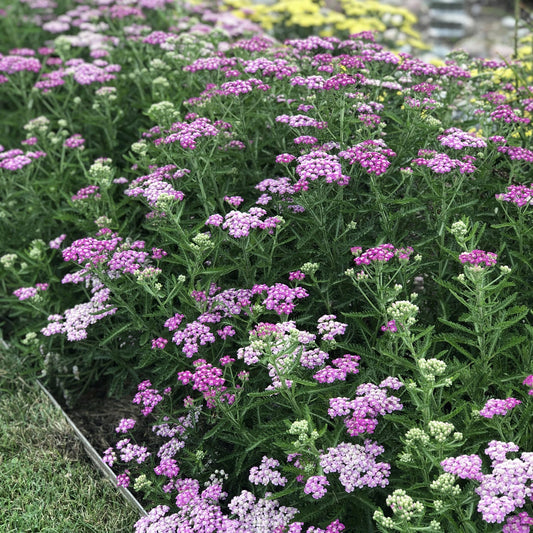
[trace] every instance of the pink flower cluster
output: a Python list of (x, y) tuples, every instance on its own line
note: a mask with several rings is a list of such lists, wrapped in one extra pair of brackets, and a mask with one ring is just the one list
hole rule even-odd
[(294, 186), (294, 191), (307, 190), (309, 187), (309, 181), (313, 181), (322, 176), (326, 183), (336, 183), (342, 186), (347, 185), (350, 179), (348, 176), (342, 174), (342, 168), (338, 157), (321, 150), (316, 150), (298, 157), (298, 165), (296, 168), (296, 173), (300, 178)]
[(390, 464), (383, 462), (377, 462), (376, 458), (383, 453), (384, 448), (369, 440), (365, 440), (364, 445), (354, 444), (346, 442), (341, 443), (335, 447), (328, 448), (328, 452), (320, 455), (320, 465), (325, 473), (338, 473), (340, 482), (344, 487), (346, 492), (351, 493), (357, 488), (370, 487), (385, 487), (388, 483), (388, 478), (390, 474)]
[(497, 148), (498, 152), (505, 153), (508, 155), (511, 160), (518, 160), (525, 161), (530, 163), (533, 162), (533, 151), (519, 146), (500, 146)]
[(482, 138), (466, 132), (457, 127), (453, 127), (446, 130), (440, 135), (437, 138), (443, 146), (449, 147), (458, 150), (465, 148), (479, 148), (477, 149), (485, 148), (487, 145), (486, 141)]
[(65, 139), (65, 140), (63, 144), (64, 147), (68, 148), (73, 149), (77, 148), (82, 149), (84, 148), (85, 139), (80, 135), (82, 134), (75, 134)]
[(14, 54), (4, 56), (0, 56), (0, 72), (4, 72), (7, 74), (13, 74), (24, 71), (38, 73), (41, 69), (41, 62), (37, 58)]
[(533, 203), (533, 183), (528, 187), (525, 185), (512, 185), (507, 187), (507, 192), (498, 194), (495, 196), (497, 200), (513, 203), (519, 207), (522, 207)]
[(194, 150), (197, 146), (198, 140), (203, 137), (216, 136), (222, 131), (230, 128), (230, 125), (221, 121), (216, 121), (213, 123), (210, 119), (199, 117), (189, 123), (185, 122), (175, 122), (170, 128), (167, 136), (154, 140), (154, 145), (165, 144), (171, 144), (177, 142), (185, 149)]
[[(519, 447), (511, 442), (493, 441), (489, 442), (485, 453), (491, 460), (491, 467), (492, 471), (488, 474), (483, 474), (481, 470), (482, 459), (478, 455), (462, 456), (446, 459), (440, 463), (445, 472), (452, 473), (463, 479), (471, 479), (479, 482), (480, 484), (476, 491), (480, 498), (477, 508), (482, 515), (484, 521), (491, 523), (502, 523), (509, 514), (522, 507), (529, 501), (533, 495), (531, 484), (533, 480), (533, 453), (529, 452), (522, 453), (519, 458), (507, 459), (507, 453), (519, 451)], [(510, 527), (517, 519), (509, 521), (505, 527), (507, 531), (513, 531)]]
[(412, 164), (420, 166), (424, 166), (439, 174), (445, 174), (457, 168), (461, 174), (466, 174), (473, 173), (477, 168), (472, 164), (476, 157), (470, 156), (463, 156), (461, 160), (450, 158), (447, 154), (429, 150), (422, 150), (418, 152), (422, 157), (413, 159)]
[(49, 287), (49, 283), (38, 283), (33, 287), (21, 287), (13, 291), (13, 295), (17, 297), (19, 301), (22, 301), (33, 298), (38, 295), (39, 291), (46, 291)]
[(71, 196), (72, 202), (84, 200), (90, 198), (94, 198), (96, 199), (101, 198), (101, 194), (99, 192), (99, 186), (95, 185), (90, 185), (79, 190), (78, 190), (76, 194)]
[[(332, 383), (337, 380), (344, 381), (346, 380), (348, 374), (355, 374), (359, 373), (358, 362), (361, 356), (349, 354), (346, 354), (339, 358), (332, 360), (332, 365), (327, 365), (313, 375), (313, 378), (320, 383)], [(312, 368), (311, 364), (318, 367), (313, 358), (313, 362), (309, 361), (309, 353), (305, 351), (305, 358), (302, 353), (303, 363), (301, 359), (302, 366)], [(319, 351), (316, 355), (321, 356), (324, 354), (329, 357), (327, 353)], [(322, 357), (316, 362), (321, 363), (326, 357)], [(311, 353), (315, 356), (315, 351)]]
[(522, 512), (515, 516), (509, 517), (506, 522), (502, 529), (502, 533), (530, 533), (530, 526), (533, 526), (533, 517), (529, 516), (527, 512)]
[(528, 124), (530, 123), (530, 119), (526, 117), (522, 117), (517, 114), (519, 110), (513, 109), (509, 104), (500, 104), (495, 110), (490, 113), (490, 116), (494, 122), (500, 120), (506, 123), (516, 123), (518, 122)]
[(509, 398), (505, 399), (489, 399), (484, 406), (479, 412), (482, 417), (490, 419), (497, 415), (506, 415), (508, 411), (522, 403), (521, 401), (514, 398)]
[(88, 326), (94, 324), (105, 317), (116, 313), (117, 308), (111, 308), (105, 305), (110, 296), (110, 290), (105, 288), (95, 291), (89, 302), (78, 304), (72, 308), (64, 311), (62, 315), (52, 315), (48, 317), (48, 324), (45, 328), (41, 329), (41, 333), (46, 336), (50, 336), (56, 334), (65, 334), (68, 341), (79, 341), (87, 338), (87, 330)]
[(294, 128), (307, 127), (314, 127), (318, 129), (323, 129), (327, 127), (327, 122), (317, 120), (313, 118), (306, 115), (298, 114), (300, 115), (287, 115), (285, 114), (277, 116), (275, 120), (280, 123), (285, 123)]
[(24, 153), (21, 149), (14, 149), (3, 152), (3, 147), (0, 146), (0, 168), (11, 171), (17, 171), (32, 163), (33, 161), (46, 156), (46, 153), (41, 151), (32, 151)]
[(304, 494), (309, 494), (315, 499), (320, 499), (328, 492), (326, 487), (330, 485), (326, 477), (327, 476), (319, 475), (317, 476), (312, 476), (307, 479), (304, 489)]
[(151, 383), (148, 379), (138, 384), (138, 391), (134, 397), (132, 401), (133, 404), (142, 405), (143, 407), (141, 412), (144, 416), (148, 416), (159, 403), (163, 400), (163, 396), (159, 393), (160, 392), (156, 389), (151, 388)]
[(249, 481), (255, 485), (265, 485), (271, 484), (275, 486), (284, 486), (287, 482), (287, 478), (283, 477), (276, 469), (280, 464), (278, 460), (264, 456), (263, 457), (261, 463), (258, 467), (256, 466), (252, 467), (249, 472)]
[(322, 315), (318, 320), (318, 332), (322, 337), (323, 340), (334, 341), (337, 335), (342, 335), (346, 332), (347, 324), (336, 321), (336, 315)]
[(83, 238), (75, 241), (61, 252), (65, 261), (74, 261), (84, 267), (80, 274), (85, 274), (89, 268), (97, 265), (101, 265), (107, 268), (108, 272), (118, 273), (123, 274), (135, 272), (145, 265), (148, 259), (149, 253), (142, 251), (145, 245), (144, 241), (122, 242), (122, 238), (108, 230), (104, 228), (100, 233), (102, 235), (109, 234), (109, 239), (101, 239), (89, 237)]
[(459, 255), (459, 261), (463, 264), (465, 264), (473, 266), (488, 267), (496, 265), (497, 261), (497, 254), (493, 252), (488, 252), (481, 250), (476, 249), (469, 252), (464, 252)]
[(66, 234), (62, 234), (57, 237), (51, 241), (49, 243), (49, 247), (52, 249), (59, 249), (62, 243), (66, 238)]
[(153, 168), (151, 173), (147, 175), (141, 176), (132, 181), (124, 192), (127, 196), (136, 197), (141, 196), (145, 198), (151, 207), (155, 207), (157, 201), (162, 194), (168, 195), (178, 201), (184, 200), (184, 193), (175, 189), (167, 180), (174, 180), (182, 177), (191, 171), (187, 169), (176, 170), (176, 165), (170, 164), (162, 167)]
[(328, 413), (331, 418), (342, 416), (346, 417), (344, 421), (348, 434), (352, 436), (356, 436), (365, 433), (373, 433), (378, 423), (377, 417), (403, 408), (398, 397), (392, 396), (388, 396), (386, 389), (388, 384), (377, 386), (371, 383), (365, 383), (358, 386), (356, 390), (357, 397), (352, 400), (343, 397), (331, 398)]
[(387, 147), (386, 143), (380, 139), (374, 140), (366, 140), (344, 151), (339, 152), (339, 156), (347, 160), (352, 165), (357, 163), (363, 167), (367, 173), (379, 176), (385, 173), (391, 164), (387, 158), (396, 156), (396, 153)]
[(237, 239), (248, 236), (252, 229), (266, 230), (270, 233), (273, 233), (274, 228), (282, 222), (281, 218), (276, 216), (263, 218), (268, 213), (265, 209), (258, 207), (252, 207), (246, 212), (233, 210), (224, 216), (217, 214), (210, 215), (205, 224), (213, 226), (220, 226), (224, 229), (228, 230), (229, 235)]
[(304, 288), (300, 287), (291, 288), (284, 284), (280, 283), (277, 283), (271, 286), (263, 284), (254, 286), (252, 291), (255, 295), (266, 291), (267, 294), (262, 303), (266, 309), (275, 311), (279, 315), (289, 315), (293, 310), (296, 304), (295, 300), (308, 297), (308, 293)]
[(135, 419), (128, 418), (124, 418), (120, 420), (119, 425), (114, 430), (118, 433), (126, 433), (134, 427), (136, 423)]
[(222, 376), (223, 372), (220, 368), (214, 366), (202, 359), (198, 359), (193, 362), (195, 369), (193, 373), (189, 370), (178, 372), (177, 379), (184, 385), (191, 383), (193, 389), (202, 393), (209, 409), (214, 408), (216, 404), (215, 401), (217, 398), (221, 401), (226, 401), (231, 405), (234, 399), (233, 395), (227, 394), (222, 394), (226, 390), (225, 381)]
[(354, 262), (358, 265), (369, 265), (376, 262), (379, 263), (385, 263), (396, 257), (401, 261), (407, 261), (414, 250), (412, 247), (398, 248), (389, 243), (370, 248), (363, 252), (361, 247), (352, 247), (351, 250), (352, 254), (355, 255)]

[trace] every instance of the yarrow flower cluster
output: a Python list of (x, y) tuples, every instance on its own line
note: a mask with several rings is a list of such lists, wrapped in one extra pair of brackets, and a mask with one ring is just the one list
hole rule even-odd
[(23, 301), (29, 299), (35, 298), (39, 293), (39, 292), (48, 290), (50, 284), (44, 283), (38, 283), (33, 287), (21, 287), (13, 291), (13, 295), (17, 297), (19, 301)]
[(384, 487), (388, 485), (388, 479), (390, 472), (390, 464), (383, 462), (377, 462), (376, 458), (384, 452), (384, 448), (369, 440), (365, 440), (364, 445), (354, 444), (346, 442), (341, 443), (335, 447), (330, 447), (327, 452), (320, 455), (320, 465), (325, 473), (338, 473), (340, 482), (344, 487), (346, 492), (351, 493), (357, 488), (370, 487)]
[(269, 233), (273, 233), (274, 229), (283, 222), (282, 217), (276, 216), (263, 218), (268, 213), (265, 209), (258, 207), (251, 207), (248, 212), (244, 212), (233, 210), (224, 216), (217, 214), (211, 215), (204, 224), (212, 226), (219, 226), (223, 229), (227, 229), (229, 235), (237, 239), (245, 237), (250, 234), (250, 230), (255, 229), (265, 230)]
[(402, 409), (403, 407), (398, 397), (393, 396), (389, 396), (385, 388), (396, 385), (388, 382), (382, 382), (379, 387), (371, 383), (365, 383), (357, 387), (356, 392), (357, 397), (352, 400), (342, 397), (330, 399), (328, 413), (331, 418), (341, 416), (345, 417), (344, 421), (348, 434), (352, 436), (356, 436), (365, 433), (373, 433), (378, 423), (377, 417)]
[(396, 156), (395, 152), (387, 147), (386, 143), (380, 139), (375, 140), (366, 140), (344, 151), (339, 152), (339, 156), (347, 160), (352, 165), (357, 163), (363, 167), (367, 173), (379, 176), (386, 172), (391, 163), (387, 158)]
[(514, 398), (508, 398), (506, 399), (492, 399), (488, 400), (484, 406), (479, 412), (480, 416), (490, 419), (497, 415), (506, 415), (508, 411), (522, 403), (521, 401)]
[(275, 486), (284, 486), (287, 482), (287, 478), (283, 477), (276, 469), (280, 464), (278, 460), (264, 456), (263, 457), (260, 466), (251, 467), (249, 474), (249, 481), (255, 485), (265, 485), (271, 484)]
[(445, 174), (457, 168), (461, 174), (469, 174), (474, 172), (477, 168), (472, 164), (476, 157), (472, 156), (463, 156), (461, 160), (450, 158), (447, 154), (429, 150), (422, 150), (418, 152), (420, 157), (413, 159), (412, 164), (419, 166), (424, 166), (439, 174)]
[(459, 261), (463, 264), (475, 267), (481, 267), (479, 268), (494, 266), (497, 262), (497, 254), (493, 252), (488, 252), (481, 250), (476, 249), (469, 252), (464, 252), (459, 255)]
[(449, 147), (458, 150), (465, 148), (479, 148), (477, 149), (485, 148), (487, 145), (486, 141), (481, 137), (465, 132), (459, 128), (453, 127), (446, 130), (440, 135), (437, 138), (443, 146)]
[(350, 252), (355, 256), (354, 261), (356, 265), (370, 265), (374, 263), (385, 263), (396, 257), (401, 261), (407, 261), (414, 250), (412, 247), (402, 248), (397, 248), (389, 243), (370, 248), (363, 252), (361, 247), (352, 247)]
[(491, 473), (485, 474), (481, 471), (482, 459), (478, 455), (462, 456), (446, 459), (440, 463), (444, 471), (458, 476), (463, 479), (471, 479), (481, 483), (475, 492), (481, 497), (477, 508), (484, 520), (489, 523), (502, 523), (509, 514), (525, 505), (532, 495), (531, 483), (533, 479), (533, 454), (529, 452), (521, 453), (520, 458), (508, 459), (507, 454), (511, 452), (519, 452), (519, 447), (511, 442), (491, 441), (485, 451), (491, 460)]
[(495, 196), (497, 200), (512, 203), (520, 207), (531, 205), (533, 202), (533, 184), (531, 184), (530, 187), (523, 185), (512, 185), (507, 187), (507, 192), (498, 194)]

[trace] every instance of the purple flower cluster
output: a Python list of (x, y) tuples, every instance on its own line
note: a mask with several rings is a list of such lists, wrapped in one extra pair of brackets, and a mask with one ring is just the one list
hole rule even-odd
[[(200, 532), (207, 533), (262, 533), (302, 533), (303, 522), (291, 523), (298, 510), (291, 507), (280, 506), (278, 501), (268, 498), (272, 495), (268, 491), (263, 498), (257, 499), (251, 492), (243, 491), (229, 502), (228, 509), (237, 518), (230, 518), (223, 513), (219, 502), (227, 497), (220, 484), (214, 482), (201, 491), (198, 481), (188, 478), (174, 480), (174, 485), (178, 492), (176, 500), (178, 511), (170, 515), (168, 506), (157, 506), (135, 524), (135, 533), (150, 533), (154, 531), (184, 533)], [(327, 533), (340, 533), (342, 529), (340, 524), (336, 529), (331, 528)], [(311, 527), (306, 530), (307, 533), (318, 533), (323, 531)]]
[(402, 405), (397, 397), (388, 395), (385, 389), (388, 385), (381, 384), (377, 386), (371, 383), (366, 383), (358, 386), (356, 390), (357, 397), (352, 400), (341, 397), (330, 399), (328, 413), (331, 418), (342, 416), (346, 417), (344, 421), (348, 434), (352, 436), (356, 436), (365, 433), (373, 433), (378, 423), (377, 419), (378, 415), (383, 416), (388, 413), (403, 409)]
[(470, 479), (479, 481), (483, 478), (483, 474), (481, 470), (482, 460), (478, 455), (473, 454), (469, 455), (463, 455), (456, 457), (451, 457), (444, 460), (440, 463), (444, 471), (455, 475), (462, 479)]
[(124, 418), (120, 420), (119, 425), (114, 430), (118, 433), (126, 433), (130, 430), (135, 426), (136, 422), (134, 419), (128, 418)]
[[(445, 472), (452, 473), (463, 479), (471, 479), (481, 483), (475, 492), (481, 497), (477, 509), (482, 514), (483, 520), (489, 523), (502, 523), (509, 514), (522, 507), (530, 500), (533, 494), (531, 486), (533, 479), (533, 453), (529, 452), (522, 453), (519, 458), (507, 459), (507, 453), (519, 451), (519, 447), (512, 442), (490, 441), (485, 452), (491, 459), (491, 473), (483, 474), (481, 470), (482, 458), (476, 455), (462, 456), (446, 459), (440, 463)], [(511, 524), (517, 521), (512, 519)]]
[(507, 187), (507, 192), (498, 194), (495, 196), (497, 200), (513, 203), (519, 207), (522, 207), (533, 203), (533, 183), (528, 187), (525, 185), (512, 185)]
[(533, 373), (525, 378), (522, 384), (527, 386), (531, 388), (530, 389), (528, 392), (529, 395), (533, 395)]
[(223, 83), (218, 89), (216, 85), (210, 84), (197, 98), (193, 98), (192, 101), (197, 104), (200, 102), (204, 103), (215, 96), (241, 96), (239, 95), (250, 93), (254, 90), (268, 91), (271, 87), (258, 79), (254, 78), (250, 78), (245, 80), (237, 80)]
[(522, 403), (521, 401), (514, 398), (509, 398), (505, 399), (489, 399), (484, 406), (479, 412), (480, 416), (490, 419), (497, 415), (506, 415), (508, 411)]
[[(344, 381), (346, 380), (348, 374), (355, 374), (359, 372), (358, 363), (360, 356), (350, 354), (346, 354), (339, 358), (332, 360), (332, 365), (327, 365), (313, 375), (313, 378), (320, 383), (332, 383), (337, 380)], [(305, 354), (304, 362), (301, 361), (302, 366), (310, 368), (319, 364), (324, 361), (328, 357), (322, 357), (316, 358), (317, 355), (320, 356), (324, 355), (329, 357), (327, 353), (319, 351), (317, 352), (311, 352), (314, 356), (311, 361), (307, 352)]]
[(0, 169), (3, 169), (11, 171), (17, 171), (32, 163), (33, 161), (46, 156), (46, 153), (41, 151), (32, 151), (24, 153), (21, 149), (15, 149), (9, 150), (4, 152), (2, 147), (0, 147)]
[(522, 117), (518, 114), (520, 110), (514, 109), (508, 104), (500, 104), (495, 110), (490, 113), (490, 117), (491, 117), (493, 121), (502, 121), (506, 123), (519, 123), (517, 122), (528, 124), (530, 123), (530, 119), (526, 117)]
[(326, 183), (336, 183), (342, 186), (347, 185), (350, 179), (349, 176), (343, 175), (341, 165), (338, 157), (320, 150), (316, 150), (298, 157), (298, 165), (296, 168), (296, 173), (300, 178), (294, 186), (294, 191), (307, 190), (309, 186), (309, 181), (313, 181), (323, 176)]
[(213, 122), (206, 118), (198, 117), (189, 123), (185, 122), (179, 122), (173, 123), (168, 132), (167, 136), (154, 140), (154, 145), (165, 144), (171, 144), (177, 142), (185, 149), (194, 150), (197, 146), (198, 140), (203, 137), (217, 136), (222, 131), (228, 129), (230, 125), (221, 121), (217, 121)]
[(22, 301), (36, 297), (40, 291), (45, 291), (49, 288), (49, 284), (45, 283), (38, 283), (33, 287), (21, 287), (13, 291), (13, 295), (17, 297), (19, 301)]
[(316, 476), (312, 476), (307, 479), (304, 489), (304, 494), (309, 494), (315, 499), (321, 499), (327, 492), (327, 486), (329, 486), (329, 483), (326, 477), (327, 476), (320, 475)]
[(37, 58), (14, 54), (4, 56), (0, 56), (0, 72), (4, 72), (7, 74), (13, 74), (24, 71), (37, 73), (42, 69), (41, 63)]
[(139, 464), (141, 464), (146, 461), (151, 454), (145, 446), (140, 446), (136, 444), (132, 444), (129, 439), (124, 439), (120, 441), (115, 445), (115, 449), (120, 450), (119, 456), (122, 462), (130, 462), (134, 460)]
[(396, 156), (396, 153), (387, 147), (386, 143), (380, 139), (375, 140), (366, 140), (344, 151), (339, 152), (339, 156), (347, 160), (352, 165), (356, 163), (360, 164), (369, 174), (374, 174), (378, 176), (384, 174), (387, 170), (391, 163), (387, 158)]
[(270, 234), (282, 222), (281, 218), (276, 216), (263, 218), (268, 213), (265, 209), (258, 207), (252, 207), (246, 212), (233, 210), (224, 216), (217, 214), (211, 215), (204, 224), (214, 226), (220, 226), (224, 229), (227, 229), (229, 235), (237, 239), (250, 235), (250, 230), (255, 229), (267, 230)]
[(68, 341), (79, 341), (87, 338), (87, 330), (88, 326), (94, 324), (105, 317), (116, 313), (117, 308), (111, 308), (105, 304), (109, 300), (110, 294), (110, 290), (105, 288), (95, 291), (89, 302), (78, 304), (72, 308), (64, 311), (62, 315), (52, 315), (48, 317), (48, 324), (45, 328), (41, 329), (41, 333), (46, 336), (50, 336), (56, 334), (65, 334)]
[(269, 286), (263, 284), (254, 286), (252, 291), (255, 295), (266, 291), (267, 294), (262, 303), (266, 309), (275, 311), (279, 315), (289, 315), (293, 310), (296, 304), (294, 300), (308, 297), (308, 293), (304, 288), (298, 287), (293, 288), (281, 283), (276, 283), (275, 285)]
[(286, 114), (277, 116), (275, 120), (280, 123), (285, 123), (294, 128), (307, 127), (314, 127), (318, 129), (323, 129), (327, 127), (327, 122), (317, 120), (309, 116), (300, 114), (296, 115), (287, 115)]
[(530, 533), (530, 526), (533, 526), (533, 517), (529, 516), (527, 512), (522, 512), (515, 516), (509, 517), (506, 522), (502, 529), (502, 533)]
[(160, 392), (156, 389), (151, 388), (152, 383), (148, 380), (145, 380), (138, 385), (138, 391), (131, 402), (138, 405), (142, 404), (143, 406), (141, 412), (144, 416), (148, 416), (159, 403), (163, 400), (163, 396), (159, 393)]
[(355, 444), (344, 442), (335, 447), (328, 448), (328, 452), (320, 455), (320, 465), (325, 473), (338, 473), (340, 482), (344, 487), (346, 492), (351, 493), (357, 488), (370, 487), (385, 487), (388, 483), (388, 477), (390, 473), (390, 464), (383, 462), (376, 462), (376, 458), (383, 453), (384, 448), (369, 440), (365, 440), (364, 445)]
[(471, 266), (482, 267), (488, 267), (496, 265), (497, 261), (497, 254), (493, 252), (488, 252), (481, 250), (476, 249), (469, 252), (464, 252), (459, 255), (459, 260), (462, 264), (466, 264)]
[(354, 261), (358, 266), (363, 265), (370, 265), (374, 263), (385, 263), (396, 257), (401, 261), (407, 261), (414, 250), (412, 247), (398, 248), (389, 243), (385, 243), (372, 248), (367, 249), (364, 253), (361, 246), (352, 247), (350, 252), (355, 256)]
[(318, 320), (318, 332), (322, 337), (323, 340), (334, 341), (337, 335), (342, 335), (346, 332), (347, 324), (336, 321), (336, 315), (322, 315)]
[[(78, 277), (85, 275), (91, 267), (99, 265), (109, 274), (116, 278), (118, 274), (135, 273), (148, 263), (149, 253), (142, 251), (145, 245), (144, 241), (123, 242), (121, 237), (104, 227), (98, 234), (103, 235), (109, 234), (109, 239), (102, 239), (87, 237), (75, 241), (62, 251), (63, 259), (67, 261), (74, 261), (84, 267)], [(64, 278), (63, 283), (70, 281), (77, 282), (69, 278)]]
[(84, 148), (85, 139), (80, 135), (82, 134), (75, 134), (65, 139), (65, 140), (63, 144), (64, 147), (68, 148), (73, 149), (77, 148), (82, 149)]
[(215, 407), (215, 399), (218, 398), (222, 401), (226, 401), (230, 404), (233, 403), (233, 396), (228, 394), (221, 395), (226, 390), (225, 381), (222, 376), (223, 372), (220, 368), (214, 366), (202, 359), (194, 360), (195, 372), (187, 371), (178, 372), (177, 379), (184, 385), (191, 383), (193, 390), (197, 390), (202, 393), (207, 403), (207, 407), (211, 409)]
[(485, 148), (487, 145), (486, 141), (482, 138), (469, 133), (465, 132), (459, 128), (453, 127), (446, 130), (440, 135), (437, 138), (443, 146), (449, 147), (458, 150), (465, 148)]
[(496, 149), (501, 153), (506, 153), (511, 160), (518, 160), (525, 161), (530, 163), (533, 162), (533, 151), (519, 146), (500, 146)]
[(59, 249), (62, 243), (66, 238), (66, 234), (62, 234), (57, 237), (51, 241), (49, 243), (49, 247), (52, 249)]
[(95, 185), (90, 185), (80, 189), (75, 194), (70, 197), (73, 202), (83, 200), (91, 198), (97, 199), (101, 198), (101, 194), (99, 192), (99, 186)]
[(280, 474), (276, 469), (279, 465), (279, 461), (275, 459), (263, 456), (260, 466), (255, 466), (250, 469), (249, 474), (249, 481), (255, 485), (268, 485), (269, 483), (275, 486), (285, 486), (287, 479)]
[(422, 150), (418, 152), (421, 157), (413, 159), (412, 164), (420, 166), (424, 166), (439, 174), (445, 174), (457, 168), (461, 174), (466, 174), (473, 173), (476, 169), (472, 162), (476, 159), (472, 156), (463, 156), (461, 160), (450, 158), (447, 154), (429, 150)]
[(139, 177), (132, 181), (124, 192), (127, 196), (134, 197), (143, 196), (151, 207), (155, 207), (160, 196), (165, 195), (172, 198), (177, 201), (182, 201), (184, 198), (184, 193), (175, 189), (167, 180), (174, 180), (182, 177), (191, 172), (187, 169), (176, 170), (176, 165), (169, 164), (162, 167), (154, 168), (150, 174)]
[(168, 341), (167, 339), (160, 337), (153, 339), (151, 345), (152, 349), (164, 349)]

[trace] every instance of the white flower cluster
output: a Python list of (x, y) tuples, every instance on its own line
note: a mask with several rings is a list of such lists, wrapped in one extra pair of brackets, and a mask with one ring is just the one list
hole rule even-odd
[(430, 484), (430, 488), (435, 491), (447, 495), (456, 496), (460, 494), (461, 490), (459, 486), (455, 484), (456, 476), (450, 473), (444, 473), (437, 478)]
[(424, 511), (424, 507), (422, 503), (413, 499), (402, 489), (397, 489), (392, 494), (387, 497), (386, 502), (396, 516), (402, 520), (409, 521), (416, 515), (420, 515)]
[(434, 382), (435, 376), (443, 375), (447, 367), (446, 363), (440, 360), (433, 358), (428, 359), (422, 358), (417, 361), (417, 363), (422, 374), (425, 378)]
[(429, 434), (433, 437), (439, 442), (445, 442), (448, 437), (455, 429), (453, 424), (445, 422), (439, 421), (430, 421), (428, 424)]
[(393, 320), (397, 321), (405, 327), (410, 327), (416, 323), (416, 318), (415, 318), (419, 311), (419, 307), (411, 302), (406, 300), (401, 300), (393, 302), (387, 309), (387, 312)]

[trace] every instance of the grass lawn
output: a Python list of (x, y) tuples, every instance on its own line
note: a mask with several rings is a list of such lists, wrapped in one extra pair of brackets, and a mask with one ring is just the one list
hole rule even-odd
[(126, 504), (109, 481), (103, 478), (89, 461), (83, 448), (60, 413), (31, 381), (16, 374), (15, 357), (2, 350), (0, 354), (0, 530), (4, 533), (38, 532), (43, 533), (83, 532), (114, 533), (131, 530), (138, 517), (137, 513)]

